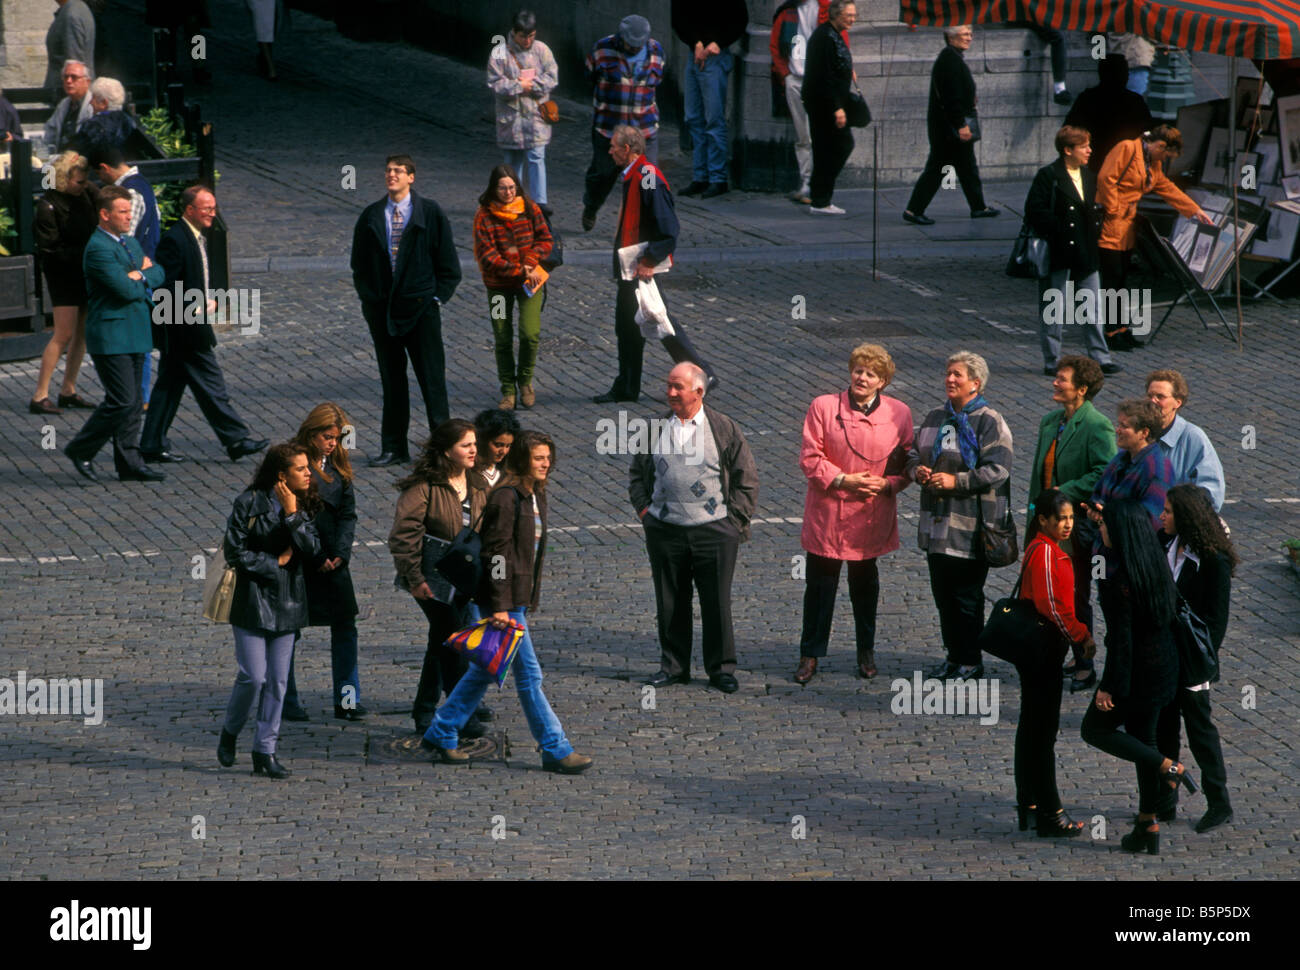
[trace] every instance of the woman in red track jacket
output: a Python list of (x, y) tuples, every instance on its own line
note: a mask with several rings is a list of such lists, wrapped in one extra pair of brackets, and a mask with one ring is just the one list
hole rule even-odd
[(1062, 692), (1061, 665), (1068, 643), (1082, 644), (1082, 655), (1089, 657), (1096, 651), (1086, 626), (1075, 616), (1073, 567), (1069, 555), (1059, 546), (1073, 531), (1073, 505), (1067, 494), (1055, 489), (1046, 489), (1035, 499), (1037, 533), (1025, 550), (1020, 598), (1032, 601), (1039, 613), (1053, 623), (1061, 636), (1048, 644), (1036, 663), (1019, 666), (1022, 687), (1021, 712), (1016, 734), (1014, 763), (1019, 829), (1027, 830), (1030, 811), (1035, 812), (1037, 834), (1046, 837), (1075, 837), (1082, 833), (1083, 822), (1073, 822), (1063, 811), (1056, 783), (1054, 747), (1058, 730)]

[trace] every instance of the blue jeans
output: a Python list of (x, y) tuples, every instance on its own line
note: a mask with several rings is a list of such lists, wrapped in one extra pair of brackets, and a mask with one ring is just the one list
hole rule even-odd
[[(574, 751), (542, 690), (543, 673), (537, 659), (525, 619), (525, 609), (508, 610), (511, 618), (525, 627), (510, 673), (514, 678), (517, 692), (533, 737), (548, 757), (560, 761)], [(488, 687), (495, 679), (481, 667), (472, 663), (438, 711), (424, 738), (442, 748), (453, 749), (458, 746), (458, 732), (478, 707)]]
[(535, 202), (542, 206), (548, 204), (547, 195), (547, 183), (545, 159), (546, 146), (542, 145), (529, 149), (502, 149), (506, 164), (512, 167), (523, 183), (523, 187)]
[[(345, 687), (352, 687), (350, 708), (361, 704), (358, 663), (358, 635), (355, 619), (349, 619), (331, 625), (331, 659), (333, 702), (336, 707), (343, 707), (343, 691)], [(294, 652), (290, 658), (286, 692), (284, 699), (284, 707), (289, 710), (301, 709), (295, 678), (294, 665), (297, 644), (301, 638), (300, 630), (294, 638)]]
[(288, 666), (292, 651), (294, 633), (241, 628), (231, 625), (235, 641), (238, 672), (226, 712), (224, 727), (229, 734), (238, 735), (250, 714), (256, 706), (256, 724), (252, 750), (259, 753), (274, 754), (279, 733)]
[(684, 80), (685, 122), (693, 141), (693, 180), (697, 182), (727, 183), (728, 130), (726, 115), (727, 78), (733, 66), (733, 57), (728, 51), (706, 58), (703, 68), (696, 66), (693, 58), (686, 67)]

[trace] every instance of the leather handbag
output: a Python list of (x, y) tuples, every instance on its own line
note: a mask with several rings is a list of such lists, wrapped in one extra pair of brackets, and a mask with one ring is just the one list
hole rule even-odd
[(971, 133), (970, 144), (980, 141), (982, 136), (978, 117), (975, 115), (964, 117), (965, 127), (968, 127)]
[(872, 117), (869, 107), (855, 80), (853, 90), (849, 92), (845, 105), (846, 124), (850, 127), (859, 128), (867, 127), (871, 123)]
[(1173, 633), (1179, 656), (1179, 686), (1186, 688), (1217, 680), (1219, 676), (1217, 656), (1207, 624), (1192, 609), (1180, 594), (1173, 629)]
[(481, 558), (482, 542), (480, 535), (472, 526), (466, 526), (460, 531), (433, 565), (434, 570), (454, 587), (457, 592), (465, 596), (473, 596), (477, 591), (483, 575), (483, 567)]
[(1005, 269), (1006, 275), (1014, 278), (1037, 279), (1047, 279), (1050, 275), (1050, 251), (1047, 241), (1035, 235), (1027, 224), (1022, 224), (1019, 235), (1015, 241)]
[(237, 576), (235, 568), (227, 564), (221, 571), (214, 569), (210, 570), (206, 579), (203, 594), (203, 604), (202, 617), (220, 623), (228, 623), (230, 616)]
[(1019, 598), (1024, 573), (1023, 568), (1010, 596), (997, 601), (976, 643), (977, 649), (1019, 667), (1031, 667), (1057, 659), (1050, 646), (1064, 646), (1058, 629), (1039, 612), (1032, 601)]
[(1019, 561), (1019, 550), (1015, 524), (1011, 512), (1009, 502), (1004, 520), (998, 524), (990, 524), (983, 519), (983, 499), (978, 498), (978, 505), (980, 524), (980, 538), (983, 548), (985, 560), (990, 567), (1003, 567)]
[(558, 104), (552, 100), (548, 100), (538, 105), (539, 114), (544, 122), (552, 125), (558, 123), (560, 119)]

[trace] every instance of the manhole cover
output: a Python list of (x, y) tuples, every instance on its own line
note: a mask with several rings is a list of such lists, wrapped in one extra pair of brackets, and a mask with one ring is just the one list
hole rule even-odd
[[(394, 763), (429, 762), (433, 755), (421, 746), (422, 735), (414, 733), (408, 733), (386, 739), (372, 739), (369, 746), (368, 760), (375, 763)], [(461, 742), (460, 749), (468, 753), (473, 761), (497, 761), (506, 764), (511, 752), (507, 734), (497, 735), (489, 734), (477, 739), (466, 739)]]

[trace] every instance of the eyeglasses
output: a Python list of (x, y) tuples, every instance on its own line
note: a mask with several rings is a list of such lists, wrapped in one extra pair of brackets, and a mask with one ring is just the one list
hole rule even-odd
[(62, 75), (63, 80), (74, 79), (84, 79), (88, 77), (88, 75), (82, 74), (76, 74), (66, 73)]

